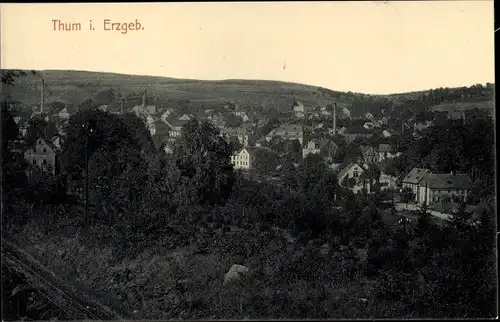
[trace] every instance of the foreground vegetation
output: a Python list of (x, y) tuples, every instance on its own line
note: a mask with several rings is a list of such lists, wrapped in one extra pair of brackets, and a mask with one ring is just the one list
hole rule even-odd
[[(118, 116), (92, 109), (83, 109), (70, 118), (62, 151), (59, 176), (53, 177), (36, 170), (29, 180), (25, 175), (26, 163), (9, 148), (16, 138), (17, 128), (7, 108), (2, 106), (2, 193), (4, 200), (2, 227), (17, 244), (32, 253), (48, 267), (74, 285), (92, 289), (96, 297), (121, 309), (124, 316), (148, 319), (339, 318), (449, 318), (494, 317), (496, 308), (495, 235), (493, 207), (486, 207), (477, 225), (463, 206), (445, 225), (436, 225), (424, 206), (418, 213), (418, 221), (399, 224), (387, 219), (393, 214), (381, 211), (380, 196), (356, 196), (338, 187), (336, 178), (316, 155), (308, 157), (296, 168), (288, 167), (283, 186), (255, 182), (235, 172), (230, 162), (231, 148), (210, 124), (193, 121), (185, 126), (171, 156), (162, 155), (155, 150), (148, 132), (136, 116)], [(437, 169), (465, 168), (479, 160), (484, 174), (492, 170), (488, 132), (472, 137), (455, 128), (445, 137), (430, 129), (424, 138), (428, 144), (405, 150), (408, 160), (390, 166), (405, 168), (407, 162), (422, 160)], [(93, 128), (88, 138), (89, 192), (89, 216), (84, 216), (85, 131), (83, 125)], [(238, 281), (224, 285), (224, 275), (234, 263), (245, 265), (251, 271)], [(12, 308), (12, 289), (17, 283), (3, 279), (3, 307)], [(32, 314), (47, 319), (46, 301), (40, 296), (28, 307), (41, 307)], [(448, 147), (459, 156), (457, 163), (436, 156), (443, 155), (432, 150)], [(476, 153), (470, 157), (463, 152), (468, 143), (473, 142)], [(4, 319), (20, 319), (13, 308)]]

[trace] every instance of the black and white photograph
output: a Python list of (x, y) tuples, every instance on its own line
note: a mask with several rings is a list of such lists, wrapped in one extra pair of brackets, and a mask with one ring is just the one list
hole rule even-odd
[(471, 1), (403, 1), (92, 3), (0, 4), (1, 130), (1, 311), (2, 321), (213, 320), (498, 319), (495, 114), (494, 13), (492, 0)]

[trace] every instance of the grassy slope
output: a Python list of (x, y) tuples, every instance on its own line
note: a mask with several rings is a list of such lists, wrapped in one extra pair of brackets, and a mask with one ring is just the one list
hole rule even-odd
[[(118, 90), (125, 94), (132, 93), (141, 93), (144, 89), (148, 89), (148, 96), (155, 97), (162, 101), (173, 99), (186, 99), (204, 103), (208, 106), (212, 102), (218, 103), (228, 101), (239, 103), (243, 105), (262, 105), (267, 108), (289, 109), (294, 97), (308, 105), (320, 105), (331, 102), (324, 101), (315, 94), (316, 87), (306, 85), (273, 81), (245, 80), (202, 81), (149, 76), (141, 76), (94, 72), (68, 71), (40, 71), (45, 80), (46, 87), (45, 100), (49, 102), (58, 100), (76, 105), (101, 91), (111, 88)], [(5, 86), (6, 91), (22, 103), (35, 105), (40, 99), (39, 87), (40, 82), (38, 77), (32, 75), (19, 79), (16, 87)]]

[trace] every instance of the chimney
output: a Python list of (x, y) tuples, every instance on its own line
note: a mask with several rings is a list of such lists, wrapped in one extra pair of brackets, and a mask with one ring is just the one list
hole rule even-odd
[(336, 135), (336, 112), (337, 104), (338, 103), (334, 102), (333, 111), (333, 135)]
[(44, 103), (44, 80), (42, 77), (41, 82), (41, 98), (40, 109), (40, 113), (43, 113)]
[(142, 106), (143, 110), (146, 108), (147, 104), (147, 90), (144, 90), (144, 92), (142, 100)]

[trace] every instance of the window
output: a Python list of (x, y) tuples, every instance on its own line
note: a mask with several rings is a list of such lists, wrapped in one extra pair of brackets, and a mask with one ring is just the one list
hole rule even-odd
[(43, 159), (42, 162), (45, 166), (47, 164), (47, 160), (45, 159)]
[(35, 154), (36, 152), (36, 147), (33, 147), (32, 149)]
[(33, 158), (33, 165), (36, 165), (36, 160), (37, 159)]
[(44, 146), (43, 151), (44, 153), (47, 152), (45, 147)]

